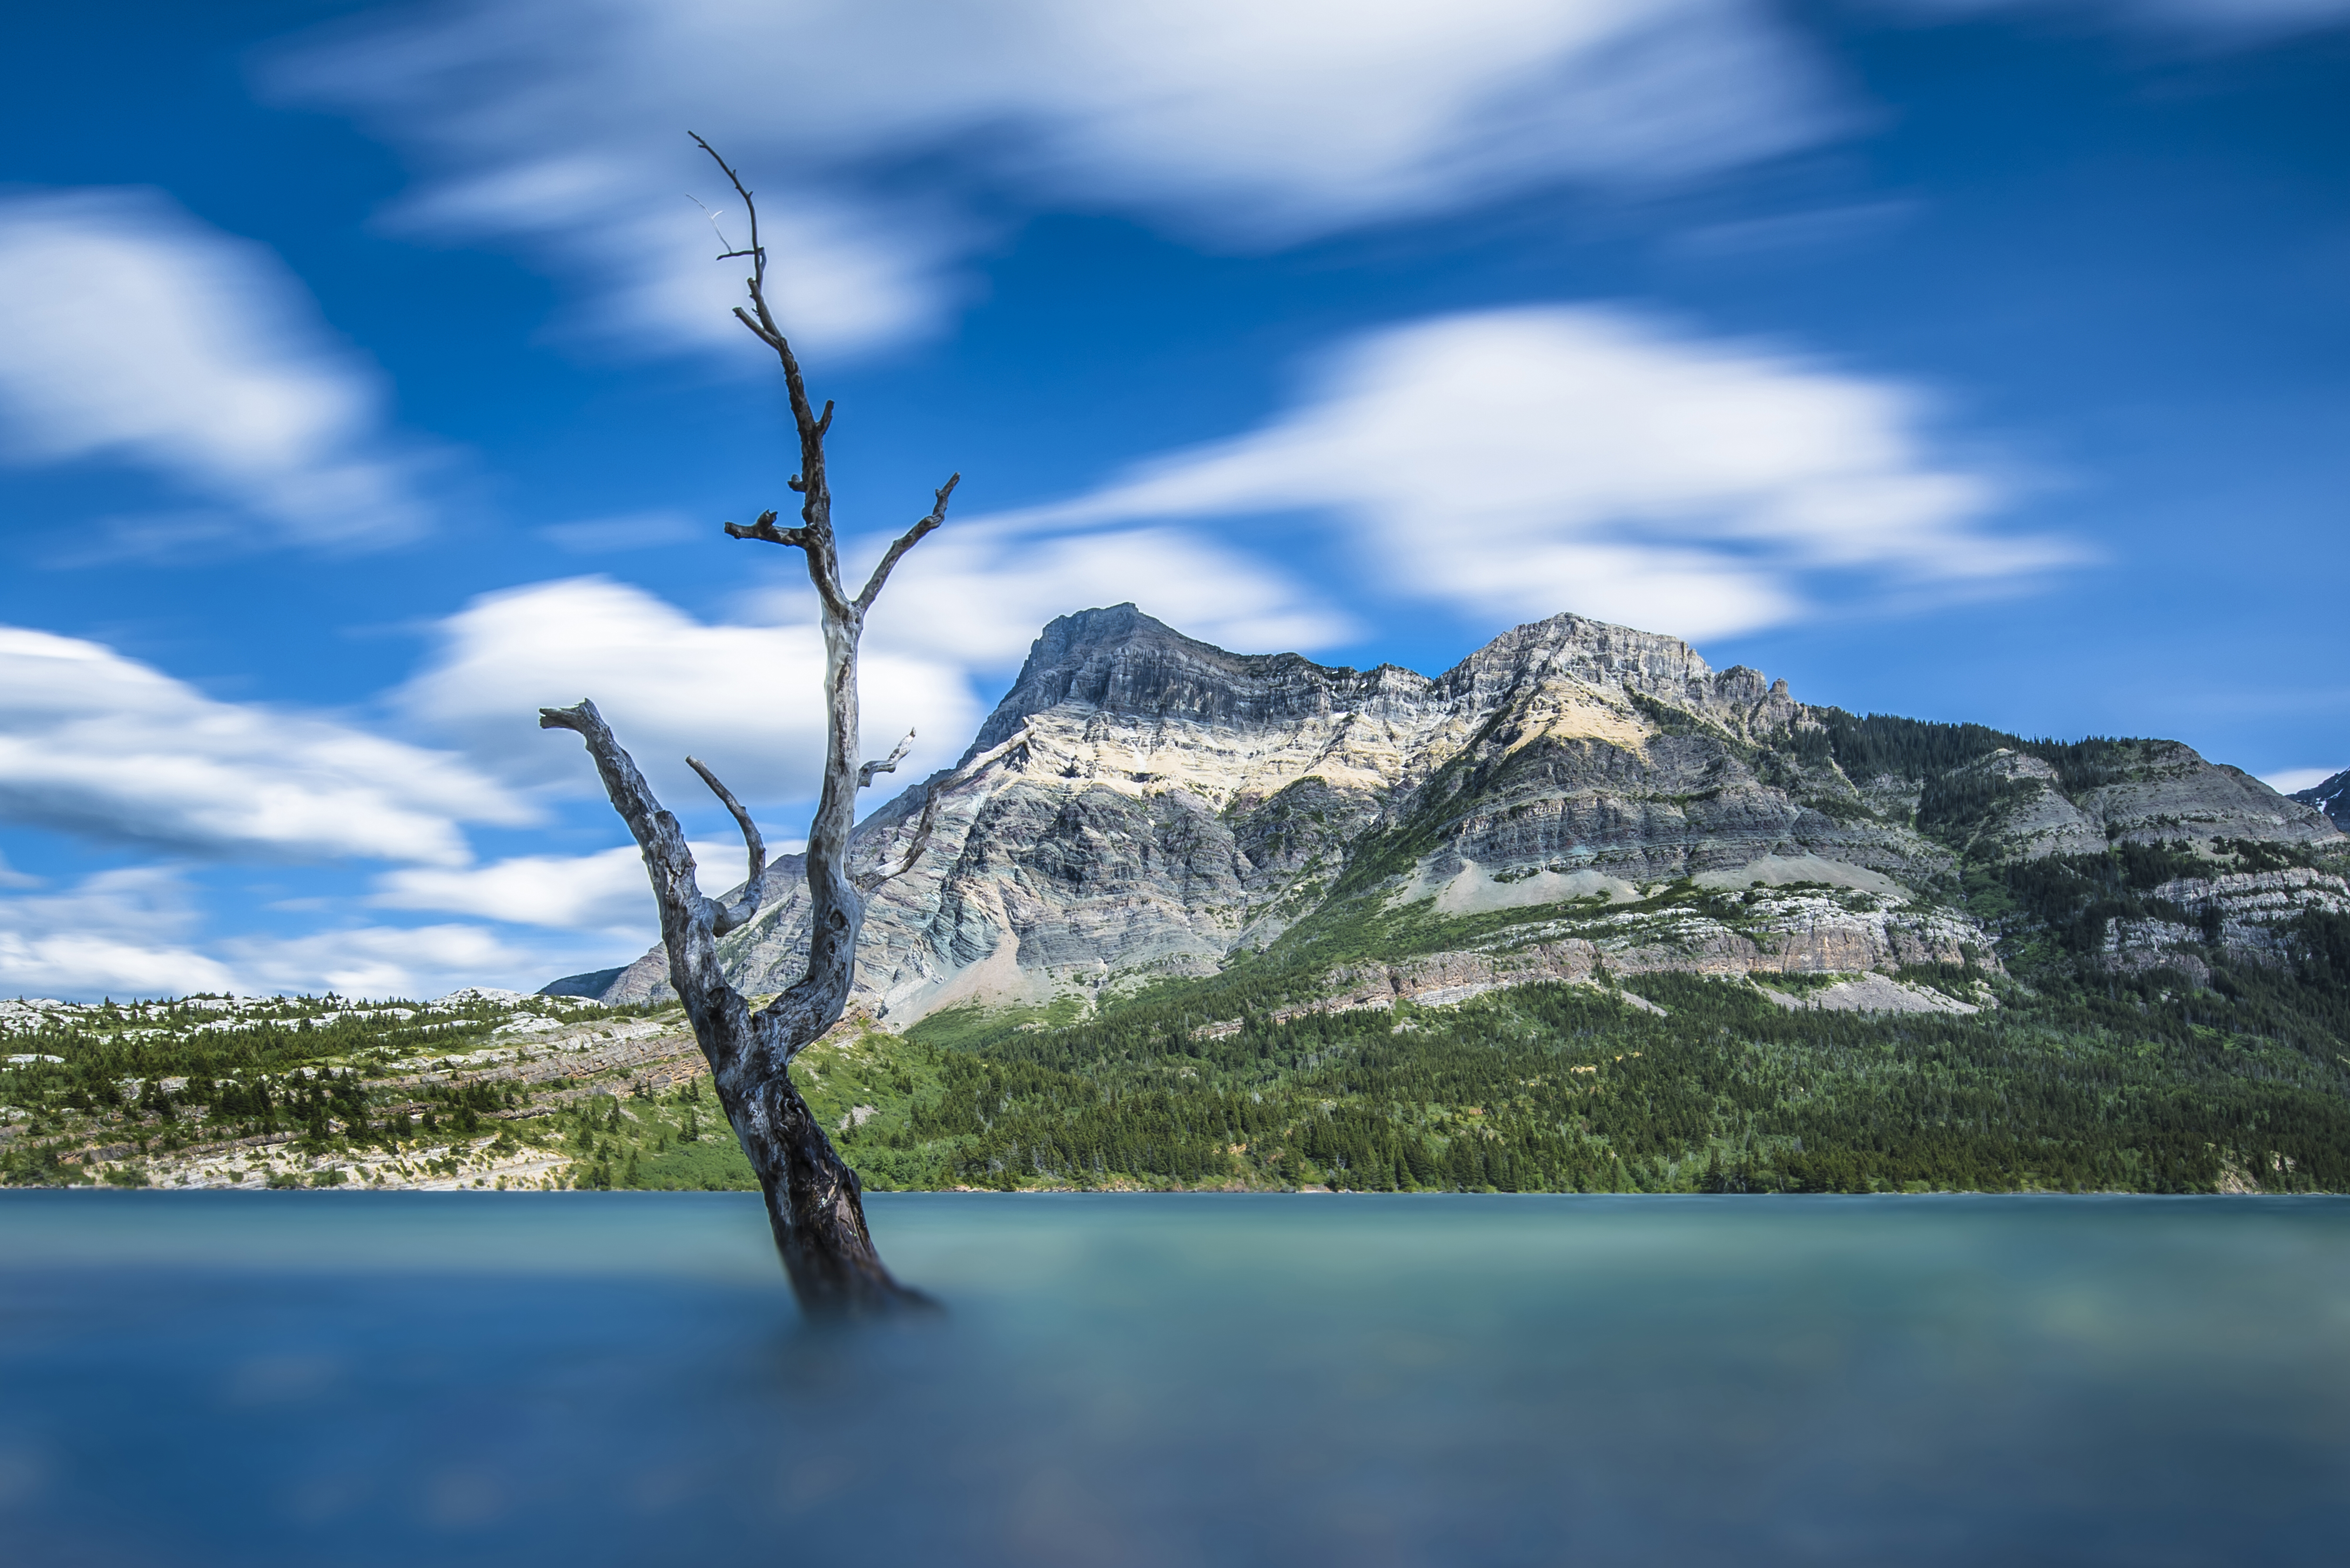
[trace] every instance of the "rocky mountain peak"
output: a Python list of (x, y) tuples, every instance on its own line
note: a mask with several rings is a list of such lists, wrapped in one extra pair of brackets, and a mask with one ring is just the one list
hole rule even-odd
[(1799, 711), (1783, 680), (1772, 681), (1761, 672), (1740, 665), (1717, 673), (1696, 650), (1681, 639), (1566, 613), (1507, 631), (1438, 680), (1437, 686), (1482, 711), (1535, 691), (1565, 685), (1654, 701), (1701, 713), (1738, 733), (1796, 723)]
[(1606, 623), (1570, 613), (1514, 628), (1481, 649), (1441, 680), (1485, 689), (1516, 685), (1546, 676), (1563, 676), (1597, 686), (1612, 686), (1683, 701), (1710, 688), (1715, 675), (1702, 657), (1679, 639)]
[(964, 762), (1012, 737), (1035, 714), (1065, 706), (1088, 710), (1114, 719), (1180, 722), (1253, 730), (1326, 716), (1393, 686), (1417, 697), (1430, 686), (1427, 678), (1388, 665), (1369, 672), (1318, 665), (1296, 654), (1238, 655), (1183, 635), (1128, 603), (1060, 617), (1043, 628), (1011, 690), (978, 732)]
[[(1741, 666), (1717, 672), (1683, 640), (1565, 614), (1511, 629), (1435, 679), (1398, 668), (1326, 667), (1295, 654), (1240, 655), (1183, 635), (1128, 604), (1065, 615), (1049, 624), (964, 758), (999, 753), (941, 797), (927, 856), (873, 900), (859, 956), (858, 1002), (896, 1024), (962, 1003), (1081, 1007), (1156, 977), (1204, 974), (1318, 929), (1348, 929), (1349, 955), (1384, 956), (1365, 931), (1403, 910), (1419, 952), (1447, 921), (1484, 957), (1429, 962), (1427, 983), (1511, 983), (1543, 968), (1586, 976), (1664, 966), (1730, 973), (1960, 963), (1989, 953), (1993, 937), (1954, 903), (1966, 863), (2103, 856), (2116, 843), (2218, 857), (2239, 840), (2301, 846), (2340, 837), (2320, 813), (2168, 741), (2051, 742), (1801, 705), (1782, 682)], [(766, 909), (721, 945), (728, 973), (754, 992), (788, 983), (804, 960), (806, 902), (795, 863), (776, 862)], [(865, 866), (892, 857), (937, 774), (860, 824), (851, 852)], [(580, 984), (614, 1002), (663, 994), (667, 962), (657, 949), (607, 985)]]

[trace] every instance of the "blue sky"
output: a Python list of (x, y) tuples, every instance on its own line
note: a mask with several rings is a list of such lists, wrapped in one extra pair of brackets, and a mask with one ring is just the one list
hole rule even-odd
[(951, 524), (902, 567), (867, 638), (871, 749), (913, 724), (924, 767), (957, 752), (1051, 615), (1125, 599), (1224, 647), (1440, 670), (1511, 624), (1566, 609), (1689, 637), (1715, 665), (1753, 664), (1813, 701), (2043, 732), (2168, 735), (2292, 787), (2350, 763), (2339, 629), (2350, 463), (2350, 0), (993, 0), (987, 4), (579, 0), (380, 6), (276, 3), (11, 16), (0, 182), (0, 992), (76, 997), (226, 989), (428, 994), (464, 982), (523, 984), (633, 957), (652, 932), (640, 870), (575, 742), (534, 728), (536, 706), (593, 694), (728, 877), (740, 855), (678, 758), (705, 755), (785, 841), (806, 815), (816, 744), (812, 607), (786, 553), (722, 538), (717, 523), (790, 503), (778, 379), (729, 316), (740, 273), (710, 258), (742, 230), (687, 130), (726, 150), (759, 192), (784, 306), (819, 393), (840, 400), (833, 452), (841, 526), (868, 552), (920, 514), (947, 472), (966, 475)]

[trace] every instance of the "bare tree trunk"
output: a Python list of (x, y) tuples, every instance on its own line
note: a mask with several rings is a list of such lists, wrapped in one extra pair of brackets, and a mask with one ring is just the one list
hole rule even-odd
[(852, 1315), (927, 1303), (929, 1299), (896, 1282), (878, 1256), (864, 1221), (858, 1177), (839, 1157), (788, 1076), (790, 1060), (840, 1019), (853, 983), (855, 951), (871, 888), (910, 867), (928, 840), (939, 795), (970, 772), (937, 784), (899, 865), (853, 878), (847, 858), (858, 791), (903, 758), (911, 736), (886, 759), (858, 764), (858, 657), (866, 616), (899, 558), (941, 523), (959, 474), (935, 492), (933, 509), (894, 542), (861, 592), (851, 598), (839, 576), (823, 446), (834, 410), (813, 410), (795, 357), (764, 298), (764, 260), (750, 192), (699, 136), (742, 195), (752, 221), (749, 248), (727, 253), (752, 258), (748, 306), (734, 313), (780, 358), (799, 435), (802, 470), (789, 483), (804, 496), (800, 526), (778, 530), (771, 510), (747, 527), (727, 522), (726, 534), (801, 548), (821, 606), (827, 722), (822, 794), (808, 838), (805, 867), (811, 897), (807, 972), (755, 1014), (721, 971), (716, 939), (752, 919), (761, 904), (764, 846), (748, 814), (704, 765), (688, 759), (741, 826), (750, 856), (750, 877), (741, 899), (723, 907), (702, 894), (685, 836), (590, 701), (541, 711), (540, 725), (581, 734), (612, 802), (639, 842), (658, 903), (671, 977), (712, 1073), (719, 1098), (761, 1182), (775, 1242), (800, 1303), (813, 1315)]

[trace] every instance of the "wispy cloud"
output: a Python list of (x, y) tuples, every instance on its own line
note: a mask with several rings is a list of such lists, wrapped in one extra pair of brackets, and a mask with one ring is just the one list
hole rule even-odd
[[(703, 786), (682, 764), (688, 753), (703, 758), (743, 799), (764, 802), (812, 798), (823, 760), (822, 643), (814, 625), (706, 623), (634, 587), (598, 576), (543, 583), (482, 597), (437, 627), (435, 650), (395, 701), (415, 722), (459, 742), (478, 764), (512, 780), (594, 793), (595, 774), (574, 736), (538, 730), (536, 710), (592, 698), (673, 808), (708, 799)], [(975, 704), (958, 666), (931, 658), (894, 654), (877, 647), (861, 662), (865, 729), (879, 752), (910, 725), (921, 732), (916, 766), (950, 759), (976, 722)]]
[(417, 927), (360, 926), (290, 938), (252, 936), (228, 939), (216, 944), (242, 992), (334, 992), (355, 997), (430, 997), (472, 984), (499, 984), (528, 990), (583, 961), (579, 948), (525, 945), (488, 928), (461, 922)]
[(98, 873), (66, 892), (0, 898), (0, 992), (80, 998), (99, 996), (163, 995), (233, 989), (238, 978), (229, 965), (197, 950), (188, 940), (201, 921), (182, 875), (168, 867), (140, 867)]
[[(654, 510), (546, 525), (535, 531), (537, 537), (569, 554), (581, 555), (619, 553), (680, 543), (694, 536), (695, 525), (683, 513), (671, 510)], [(706, 524), (703, 532), (714, 536), (718, 530)]]
[(1917, 590), (2012, 583), (2080, 557), (2064, 542), (1996, 533), (1983, 524), (2002, 496), (1997, 478), (1939, 453), (1929, 430), (1930, 400), (1912, 388), (1849, 372), (1782, 348), (1697, 336), (1627, 309), (1542, 307), (1440, 317), (1373, 334), (1331, 355), (1290, 409), (1251, 433), (1145, 462), (1108, 485), (1065, 503), (993, 520), (991, 526), (1050, 530), (1253, 514), (1289, 514), (1328, 528), (1329, 547), (1382, 594), (1526, 619), (1567, 609), (1694, 638), (1769, 626), (1804, 613), (1831, 576)]
[(154, 846), (182, 852), (271, 859), (370, 858), (407, 863), (462, 865), (471, 859), (459, 824), (527, 822), (533, 815), (524, 799), (456, 757), (383, 738), (337, 721), (218, 701), (102, 645), (26, 628), (0, 627), (0, 818), (107, 842)]
[[(427, 527), (430, 514), (415, 490), (421, 449), (386, 430), (380, 377), (325, 328), (303, 286), (267, 249), (203, 225), (161, 193), (140, 190), (87, 190), (0, 198), (0, 459), (25, 465), (103, 459), (134, 462), (230, 511), (201, 515), (194, 529), (212, 548), (287, 543), (340, 549), (371, 548), (409, 539)], [(126, 549), (184, 545), (189, 528), (174, 524), (142, 538), (133, 519), (120, 542)]]
[[(1046, 535), (1008, 520), (975, 518), (953, 524), (928, 540), (898, 568), (873, 618), (870, 639), (877, 647), (946, 664), (980, 680), (1015, 670), (1045, 621), (1074, 610), (1129, 602), (1191, 635), (1243, 651), (1313, 650), (1349, 639), (1362, 631), (1356, 618), (1265, 559), (1180, 527), (1144, 526)], [(806, 589), (797, 587), (762, 597), (777, 618), (806, 603)], [(868, 541), (858, 557), (879, 554)]]
[[(527, 856), (464, 869), (405, 868), (380, 876), (367, 902), (375, 907), (450, 912), (542, 928), (605, 933), (633, 941), (650, 941), (657, 934), (655, 908), (640, 851), (632, 844), (584, 856)], [(746, 853), (740, 842), (691, 844), (703, 889), (715, 894), (743, 883)], [(776, 842), (770, 851), (782, 851), (785, 842)]]
[[(650, 935), (649, 919), (624, 931), (595, 931), (587, 938), (533, 940), (477, 924), (452, 921), (416, 927), (346, 923), (292, 937), (264, 933), (207, 936), (212, 920), (182, 868), (153, 866), (96, 873), (57, 892), (0, 896), (0, 994), (49, 995), (70, 1000), (228, 992), (243, 994), (337, 992), (345, 995), (431, 997), (472, 983), (532, 988), (554, 975), (612, 961), (616, 951), (630, 956)], [(650, 909), (639, 866), (638, 892)]]
[(2290, 794), (2311, 788), (2324, 782), (2345, 769), (2318, 766), (2285, 769), (2262, 775), (2262, 781), (2280, 793)]
[(949, 5), (924, 0), (501, 0), (391, 14), (318, 34), (278, 57), (268, 77), (280, 94), (354, 112), (432, 171), (401, 218), (434, 234), (519, 240), (597, 293), (602, 324), (660, 351), (731, 338), (737, 269), (712, 265), (712, 236), (681, 195), (723, 188), (681, 132), (702, 130), (754, 175), (787, 316), (809, 346), (837, 351), (887, 343), (924, 328), (953, 296), (952, 272), (989, 227), (976, 214), (1059, 207), (1116, 210), (1221, 244), (1260, 247), (1476, 205), (1504, 194), (1567, 182), (1616, 187), (1683, 180), (1780, 154), (1825, 136), (1839, 119), (1820, 71), (1759, 0), (1285, 0), (996, 1)]

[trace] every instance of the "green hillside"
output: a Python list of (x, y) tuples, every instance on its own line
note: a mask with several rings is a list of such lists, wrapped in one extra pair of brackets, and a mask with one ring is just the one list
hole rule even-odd
[[(1877, 791), (1956, 867), (1903, 896), (1970, 915), (1992, 943), (1962, 963), (1900, 971), (1915, 1012), (1815, 1011), (1839, 975), (1596, 971), (1593, 983), (1510, 981), (1451, 1005), (1345, 1006), (1333, 975), (1433, 954), (1496, 955), (1637, 931), (1648, 952), (1677, 930), (1757, 934), (1805, 901), (1829, 914), (1883, 909), (1895, 896), (1813, 884), (1743, 889), (1652, 883), (1630, 901), (1596, 897), (1445, 918), (1430, 899), (1395, 903), (1395, 874), (1493, 784), (1465, 763), (1415, 817), (1359, 843), (1299, 923), (1214, 975), (1062, 997), (1049, 1007), (934, 1013), (902, 1036), (854, 1020), (801, 1057), (795, 1077), (871, 1187), (1204, 1187), (1584, 1190), (2350, 1190), (2350, 928), (2343, 848), (2191, 836), (2115, 838), (2102, 853), (2022, 856), (2013, 825), (2063, 791), (2095, 790), (2160, 763), (2147, 742), (2022, 742), (1993, 731), (1829, 713), (1824, 727), (1786, 736), (1787, 765), (1915, 787)], [(433, 1004), (212, 998), (43, 1010), (1, 1002), (0, 1180), (17, 1183), (726, 1188), (753, 1184), (675, 1008), (608, 1008), (571, 999), (464, 993)], [(2003, 779), (1982, 765), (2002, 749), (2044, 762), (2054, 782)]]

